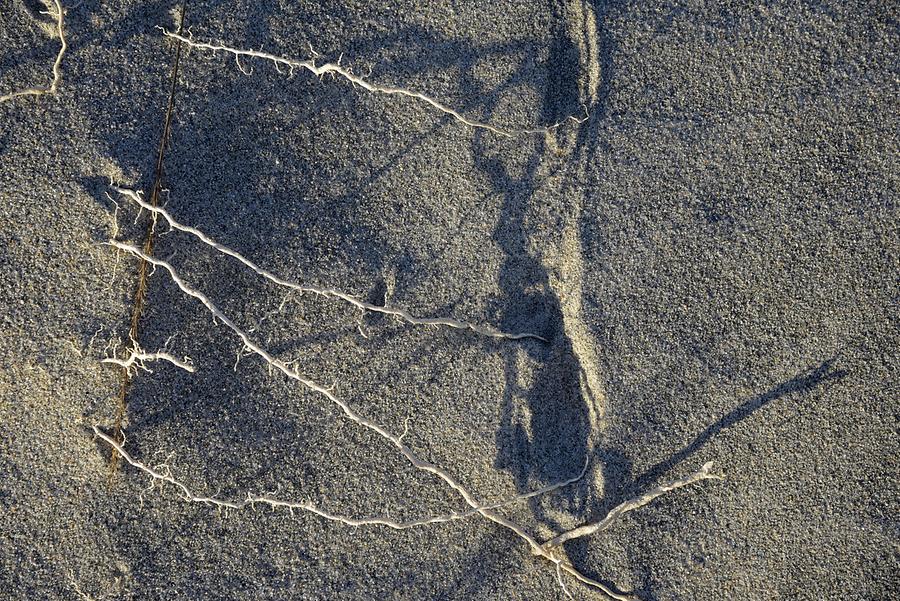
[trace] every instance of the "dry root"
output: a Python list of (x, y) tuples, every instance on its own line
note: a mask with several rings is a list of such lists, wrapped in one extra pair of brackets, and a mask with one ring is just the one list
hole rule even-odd
[(620, 504), (610, 511), (604, 519), (598, 522), (586, 524), (572, 530), (563, 533), (544, 543), (543, 548), (550, 549), (560, 546), (567, 541), (571, 540), (606, 530), (627, 512), (640, 508), (667, 492), (707, 479), (723, 480), (723, 476), (710, 473), (712, 462), (708, 462), (698, 471), (688, 476), (658, 487), (648, 492)]
[[(469, 118), (447, 105), (423, 93), (405, 88), (378, 84), (370, 81), (353, 73), (351, 69), (341, 65), (340, 60), (336, 63), (316, 64), (315, 58), (302, 60), (282, 57), (261, 51), (241, 49), (213, 43), (195, 41), (189, 37), (173, 32), (163, 30), (164, 35), (178, 40), (192, 47), (218, 52), (225, 52), (233, 55), (239, 68), (243, 73), (248, 73), (239, 62), (241, 57), (261, 59), (272, 62), (280, 72), (280, 67), (285, 67), (292, 73), (294, 69), (305, 70), (319, 77), (330, 75), (342, 78), (355, 86), (376, 94), (401, 96), (420, 100), (455, 120), (473, 128), (486, 130), (507, 138), (528, 135), (547, 135), (562, 124), (558, 123), (547, 127), (507, 129)], [(575, 122), (580, 123), (582, 119), (571, 117)]]
[(270, 506), (273, 510), (280, 508), (288, 509), (292, 514), (295, 509), (312, 513), (324, 519), (355, 527), (364, 526), (385, 526), (392, 529), (401, 530), (462, 519), (475, 515), (481, 511), (496, 509), (556, 490), (579, 480), (584, 474), (586, 470), (567, 480), (549, 485), (527, 493), (467, 510), (407, 521), (400, 521), (385, 517), (355, 518), (326, 511), (307, 501), (292, 501), (280, 499), (268, 494), (260, 495), (249, 493), (239, 501), (201, 495), (194, 492), (186, 484), (172, 476), (170, 467), (165, 464), (150, 466), (134, 458), (125, 450), (124, 446), (102, 431), (95, 425), (93, 429), (95, 435), (109, 445), (128, 463), (150, 477), (152, 484), (166, 483), (177, 488), (185, 501), (209, 505), (223, 509), (241, 509), (258, 504)]
[(338, 299), (347, 303), (363, 312), (374, 312), (392, 316), (414, 325), (443, 326), (461, 330), (470, 330), (485, 336), (512, 340), (533, 339), (547, 342), (546, 338), (532, 333), (511, 333), (503, 332), (487, 326), (470, 323), (452, 318), (416, 317), (404, 308), (377, 305), (365, 302), (347, 293), (331, 288), (298, 283), (284, 279), (261, 267), (234, 250), (217, 242), (196, 228), (182, 224), (163, 208), (155, 206), (143, 199), (140, 192), (129, 189), (113, 187), (118, 193), (150, 212), (155, 217), (162, 217), (172, 229), (188, 233), (206, 245), (221, 253), (237, 260), (256, 273), (279, 286), (301, 293), (310, 293), (324, 297)]
[(135, 373), (139, 369), (152, 374), (152, 370), (145, 364), (149, 362), (161, 361), (169, 363), (178, 368), (188, 372), (193, 373), (195, 370), (192, 359), (186, 356), (180, 359), (165, 350), (149, 353), (143, 350), (136, 341), (132, 339), (128, 356), (123, 359), (114, 356), (105, 358), (100, 362), (104, 363), (117, 365), (123, 368), (131, 374)]
[(619, 601), (631, 601), (633, 597), (616, 592), (602, 583), (583, 575), (567, 560), (561, 546), (565, 541), (603, 530), (625, 513), (643, 506), (664, 493), (704, 479), (717, 478), (709, 473), (711, 464), (707, 464), (695, 474), (653, 490), (616, 508), (601, 522), (590, 524), (562, 534), (542, 544), (521, 525), (499, 514), (496, 509), (506, 504), (553, 490), (579, 479), (586, 472), (587, 462), (577, 476), (563, 483), (554, 484), (537, 491), (495, 504), (484, 504), (447, 470), (420, 457), (402, 441), (405, 433), (398, 436), (358, 412), (329, 389), (302, 375), (293, 367), (273, 355), (219, 309), (208, 297), (185, 282), (172, 265), (163, 260), (152, 257), (134, 246), (111, 240), (109, 244), (166, 271), (183, 293), (201, 302), (214, 317), (232, 331), (240, 340), (244, 349), (262, 358), (268, 365), (337, 406), (347, 419), (376, 434), (395, 447), (415, 468), (434, 475), (459, 494), (469, 507), (469, 511), (405, 522), (399, 522), (384, 517), (366, 518), (353, 518), (330, 513), (307, 502), (282, 501), (268, 495), (249, 495), (243, 501), (232, 501), (197, 495), (184, 484), (174, 478), (166, 467), (151, 468), (129, 456), (120, 444), (94, 427), (95, 434), (109, 444), (129, 463), (151, 477), (153, 481), (166, 482), (178, 488), (187, 500), (228, 508), (239, 509), (249, 504), (264, 503), (274, 508), (283, 507), (311, 512), (323, 518), (353, 526), (378, 525), (401, 529), (453, 520), (476, 513), (511, 532), (523, 540), (534, 554), (552, 563), (557, 577), (566, 594), (570, 595), (561, 575), (567, 574), (593, 589)]
[(55, 94), (61, 79), (60, 66), (64, 55), (67, 49), (67, 44), (64, 33), (63, 24), (64, 13), (63, 8), (59, 0), (51, 0), (54, 6), (53, 11), (47, 11), (56, 21), (56, 28), (60, 40), (61, 46), (52, 67), (53, 78), (49, 86), (45, 87), (32, 87), (16, 91), (0, 96), (0, 103), (11, 100), (17, 97), (26, 96), (39, 96), (45, 94)]

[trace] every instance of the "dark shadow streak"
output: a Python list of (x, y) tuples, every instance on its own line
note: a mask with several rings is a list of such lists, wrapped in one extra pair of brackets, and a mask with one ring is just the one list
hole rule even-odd
[(696, 452), (722, 431), (739, 423), (755, 412), (773, 401), (790, 394), (808, 391), (828, 381), (839, 381), (849, 373), (842, 369), (832, 369), (837, 358), (831, 358), (810, 372), (798, 375), (761, 395), (738, 406), (702, 432), (686, 447), (665, 460), (654, 465), (634, 481), (634, 489), (644, 489)]
[[(605, 496), (590, 510), (593, 516), (603, 516), (623, 501), (649, 489), (674, 468), (693, 455), (723, 431), (738, 424), (770, 403), (791, 394), (808, 392), (824, 383), (843, 379), (850, 372), (846, 370), (833, 368), (837, 357), (825, 361), (817, 367), (802, 373), (741, 404), (697, 435), (693, 441), (681, 450), (653, 466), (635, 479), (630, 479), (632, 464), (627, 455), (614, 448), (598, 448), (597, 453), (602, 458)], [(603, 581), (601, 575), (593, 573), (588, 556), (588, 547), (592, 544), (589, 537), (572, 540), (565, 544), (567, 554), (578, 570), (590, 577)], [(654, 591), (652, 571), (641, 565), (635, 565), (641, 585), (638, 589), (628, 592), (638, 595), (643, 601), (655, 601), (659, 598)]]

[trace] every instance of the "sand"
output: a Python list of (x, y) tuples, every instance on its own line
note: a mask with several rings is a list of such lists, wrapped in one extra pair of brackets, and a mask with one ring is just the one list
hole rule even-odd
[[(566, 556), (581, 573), (645, 600), (891, 599), (898, 594), (897, 358), (898, 24), (890, 2), (768, 3), (752, 8), (697, 2), (556, 2), (219, 3), (190, 1), (184, 19), (194, 38), (305, 60), (314, 51), (380, 84), (423, 91), (471, 119), (510, 129), (563, 124), (549, 135), (504, 136), (466, 125), (415, 99), (372, 94), (342, 81), (192, 48), (181, 59), (161, 200), (172, 214), (285, 278), (331, 287), (424, 316), (446, 316), (548, 339), (511, 342), (447, 328), (415, 326), (312, 295), (289, 294), (184, 234), (161, 229), (154, 255), (166, 260), (260, 342), (370, 418), (400, 434), (416, 453), (444, 467), (485, 502), (507, 498), (573, 476), (588, 458), (587, 475), (572, 486), (502, 509), (540, 540), (602, 516), (621, 501), (693, 472), (709, 460), (725, 478), (677, 490), (622, 518), (608, 531), (566, 543)], [(84, 2), (65, 7), (66, 52), (57, 93), (0, 102), (0, 597), (15, 599), (565, 599), (551, 564), (533, 556), (522, 540), (479, 516), (410, 530), (343, 526), (306, 513), (261, 508), (224, 511), (190, 502), (128, 465), (109, 478), (110, 449), (90, 428), (112, 431), (122, 373), (101, 360), (125, 350), (138, 262), (103, 245), (112, 237), (140, 244), (148, 219), (109, 184), (151, 191), (176, 45), (157, 28), (175, 28), (178, 4)], [(412, 519), (466, 509), (462, 499), (436, 477), (416, 471), (387, 442), (343, 419), (336, 407), (242, 351), (242, 342), (158, 269), (151, 275), (139, 336), (142, 348), (192, 358), (195, 374), (156, 362), (136, 374), (128, 395), (125, 449), (204, 493), (231, 499), (269, 493), (351, 515)], [(0, 4), (0, 93), (49, 84), (60, 43), (38, 0), (3, 0)], [(575, 599), (604, 598), (566, 579)]]

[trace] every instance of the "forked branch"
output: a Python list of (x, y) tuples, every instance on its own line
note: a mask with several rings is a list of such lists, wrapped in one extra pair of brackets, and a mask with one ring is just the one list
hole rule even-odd
[(707, 462), (700, 470), (688, 476), (658, 487), (639, 496), (621, 503), (609, 512), (605, 518), (598, 522), (586, 524), (572, 530), (563, 533), (546, 542), (543, 546), (546, 550), (558, 547), (567, 541), (571, 540), (606, 530), (626, 513), (644, 506), (665, 493), (707, 479), (724, 480), (723, 476), (710, 473), (712, 462)]
[(228, 317), (204, 294), (188, 285), (168, 262), (145, 254), (135, 246), (111, 240), (108, 245), (127, 252), (165, 270), (183, 293), (201, 302), (213, 316), (236, 334), (246, 348), (263, 359), (266, 363), (339, 407), (347, 419), (371, 431), (389, 442), (417, 469), (435, 475), (462, 496), (463, 500), (475, 511), (487, 519), (515, 534), (526, 542), (533, 553), (553, 563), (555, 567), (593, 588), (618, 601), (632, 601), (633, 597), (618, 593), (605, 585), (582, 574), (554, 549), (544, 547), (520, 525), (501, 515), (493, 509), (486, 508), (467, 488), (445, 469), (421, 458), (403, 442), (402, 437), (392, 433), (385, 428), (360, 414), (331, 391), (303, 375), (283, 361), (277, 358), (250, 337), (247, 333)]
[(290, 501), (279, 499), (269, 495), (255, 495), (249, 492), (242, 500), (238, 501), (200, 495), (173, 476), (168, 466), (164, 465), (152, 467), (134, 458), (112, 437), (104, 433), (96, 425), (91, 427), (95, 435), (111, 447), (128, 463), (150, 477), (152, 483), (167, 483), (178, 489), (185, 500), (189, 502), (206, 504), (225, 509), (242, 509), (257, 503), (270, 506), (273, 510), (279, 508), (307, 511), (323, 518), (350, 526), (383, 526), (399, 530), (447, 522), (470, 517), (482, 510), (496, 509), (556, 490), (575, 482), (583, 476), (585, 469), (574, 477), (530, 492), (468, 510), (414, 520), (400, 521), (384, 517), (355, 518), (326, 511), (307, 501)]
[[(499, 135), (510, 138), (524, 135), (545, 134), (552, 132), (560, 123), (545, 127), (510, 129), (498, 127), (485, 122), (468, 118), (453, 108), (423, 93), (400, 87), (378, 84), (356, 75), (349, 69), (337, 63), (325, 63), (317, 66), (315, 59), (300, 60), (282, 57), (261, 51), (241, 49), (207, 42), (198, 42), (186, 36), (163, 29), (163, 35), (176, 39), (190, 46), (215, 52), (220, 51), (232, 54), (237, 59), (244, 57), (262, 59), (287, 68), (291, 71), (298, 69), (306, 70), (319, 77), (330, 74), (341, 78), (372, 93), (388, 95), (394, 95), (417, 99), (426, 103), (441, 112), (470, 127), (487, 130)], [(579, 119), (572, 117), (577, 123)]]
[(146, 365), (147, 362), (163, 361), (169, 363), (178, 368), (191, 373), (195, 371), (193, 363), (189, 357), (184, 357), (181, 359), (164, 350), (150, 353), (143, 350), (136, 341), (132, 340), (132, 344), (130, 348), (128, 356), (123, 359), (114, 356), (105, 358), (101, 360), (102, 363), (113, 364), (117, 365), (131, 372), (140, 369), (152, 373), (152, 371)]
[(256, 273), (277, 285), (302, 293), (310, 293), (328, 298), (339, 299), (361, 310), (393, 316), (413, 325), (422, 325), (443, 326), (463, 330), (470, 330), (485, 336), (513, 340), (534, 339), (547, 343), (547, 338), (531, 333), (511, 333), (503, 332), (487, 326), (475, 324), (451, 318), (430, 318), (416, 317), (404, 308), (377, 305), (363, 301), (358, 298), (339, 290), (295, 282), (284, 279), (251, 261), (236, 251), (217, 242), (198, 229), (178, 222), (169, 212), (144, 200), (139, 191), (124, 188), (112, 187), (119, 193), (153, 214), (162, 217), (171, 228), (190, 234), (208, 246), (219, 252), (237, 260)]

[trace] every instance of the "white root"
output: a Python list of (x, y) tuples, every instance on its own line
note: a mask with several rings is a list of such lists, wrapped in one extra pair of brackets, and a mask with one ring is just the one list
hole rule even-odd
[(563, 533), (546, 542), (543, 546), (546, 550), (558, 547), (568, 541), (598, 532), (602, 532), (607, 529), (626, 513), (642, 507), (667, 492), (707, 479), (724, 480), (723, 476), (710, 473), (712, 462), (707, 462), (696, 472), (688, 476), (658, 487), (639, 496), (621, 503), (609, 512), (606, 517), (598, 522), (586, 524), (572, 530)]
[(464, 511), (407, 521), (400, 521), (385, 517), (355, 518), (333, 513), (322, 509), (307, 501), (290, 501), (279, 499), (269, 495), (256, 495), (249, 493), (239, 501), (225, 499), (197, 494), (186, 484), (172, 476), (171, 471), (166, 465), (152, 467), (134, 458), (114, 438), (102, 432), (95, 424), (92, 428), (95, 435), (113, 448), (125, 461), (145, 474), (154, 482), (166, 483), (178, 489), (184, 499), (189, 502), (211, 505), (223, 509), (243, 509), (258, 503), (269, 506), (273, 509), (281, 508), (306, 511), (328, 520), (355, 527), (364, 526), (384, 526), (392, 529), (401, 530), (422, 526), (447, 522), (465, 518), (475, 515), (481, 510), (494, 509), (513, 504), (558, 489), (574, 482), (584, 475), (584, 471), (571, 479), (507, 499)]
[(487, 130), (499, 135), (510, 138), (525, 135), (548, 134), (561, 124), (556, 124), (546, 127), (508, 129), (495, 126), (488, 123), (468, 118), (449, 106), (423, 93), (400, 87), (377, 84), (354, 74), (350, 68), (342, 66), (340, 62), (317, 65), (315, 59), (318, 55), (313, 51), (313, 59), (300, 60), (282, 57), (261, 51), (240, 49), (206, 42), (197, 42), (190, 38), (164, 29), (164, 35), (178, 40), (192, 47), (214, 51), (222, 51), (233, 55), (241, 71), (247, 74), (239, 61), (240, 57), (258, 58), (272, 62), (276, 67), (285, 66), (291, 71), (296, 68), (306, 70), (319, 77), (329, 74), (343, 79), (372, 93), (402, 96), (417, 99), (426, 103), (441, 112), (470, 127)]
[(413, 325), (443, 326), (461, 330), (470, 330), (484, 336), (511, 340), (534, 339), (547, 342), (546, 338), (532, 333), (509, 333), (500, 331), (490, 327), (471, 323), (451, 318), (416, 317), (404, 308), (377, 305), (365, 302), (349, 294), (335, 289), (294, 282), (282, 278), (251, 261), (236, 251), (214, 240), (198, 229), (178, 222), (170, 213), (163, 208), (154, 206), (147, 202), (138, 191), (117, 187), (112, 187), (120, 194), (156, 216), (162, 217), (172, 229), (178, 230), (192, 235), (208, 246), (219, 252), (237, 260), (256, 273), (277, 285), (302, 293), (309, 293), (328, 298), (340, 299), (360, 310), (393, 316)]
[(126, 358), (108, 357), (101, 360), (102, 363), (113, 364), (117, 365), (131, 372), (135, 371), (139, 369), (152, 373), (152, 370), (145, 366), (147, 362), (161, 361), (169, 363), (178, 368), (194, 374), (195, 369), (192, 360), (188, 357), (178, 358), (166, 351), (160, 351), (149, 353), (143, 350), (136, 342), (132, 341), (132, 345), (130, 349), (129, 354)]
[[(460, 482), (445, 469), (421, 458), (397, 436), (378, 424), (356, 412), (352, 407), (329, 390), (301, 374), (251, 339), (247, 333), (228, 317), (204, 294), (188, 285), (167, 261), (148, 256), (135, 246), (116, 241), (109, 241), (110, 246), (127, 252), (165, 270), (176, 285), (187, 295), (201, 302), (216, 319), (234, 332), (245, 346), (268, 364), (312, 391), (322, 396), (340, 408), (346, 418), (387, 440), (417, 469), (435, 475), (456, 491), (473, 510), (492, 522), (510, 531), (526, 542), (534, 555), (540, 556), (552, 563), (557, 569), (568, 574), (588, 586), (618, 601), (633, 601), (633, 597), (620, 594), (603, 584), (584, 575), (552, 548), (546, 548), (520, 525), (485, 506)], [(177, 486), (175, 479), (162, 474), (166, 480)]]
[(46, 94), (56, 94), (61, 77), (60, 66), (64, 55), (67, 49), (67, 44), (64, 32), (64, 13), (63, 8), (59, 0), (51, 0), (54, 5), (54, 12), (48, 12), (56, 21), (56, 27), (61, 46), (52, 67), (53, 78), (49, 86), (43, 87), (35, 87), (27, 88), (9, 93), (4, 95), (0, 95), (0, 103), (22, 96), (38, 96)]

